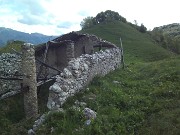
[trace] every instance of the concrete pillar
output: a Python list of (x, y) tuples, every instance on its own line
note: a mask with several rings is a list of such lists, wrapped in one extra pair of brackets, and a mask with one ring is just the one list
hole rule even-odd
[(38, 114), (38, 110), (37, 93), (37, 88), (36, 73), (35, 56), (35, 51), (32, 44), (28, 43), (26, 43), (22, 45), (22, 65), (23, 79), (22, 90), (24, 94), (24, 108), (26, 116), (26, 119), (35, 118), (36, 118)]
[(75, 57), (74, 50), (74, 43), (72, 41), (70, 44), (69, 42), (66, 46), (66, 51), (67, 61), (69, 61)]

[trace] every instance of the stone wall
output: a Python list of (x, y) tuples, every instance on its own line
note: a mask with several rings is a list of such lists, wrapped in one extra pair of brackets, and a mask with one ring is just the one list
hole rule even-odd
[[(0, 76), (3, 77), (7, 78), (8, 77), (16, 77), (16, 78), (20, 76), (22, 68), (21, 70), (21, 57), (15, 54), (7, 53), (2, 53), (4, 54), (0, 55)], [(4, 80), (0, 79), (0, 95), (9, 91), (19, 90), (20, 89), (20, 85), (21, 81), (8, 80)]]
[(75, 49), (75, 57), (78, 57), (82, 55), (83, 54), (92, 54), (93, 52), (93, 46), (97, 44), (97, 42), (98, 42), (100, 41), (96, 38), (95, 42), (94, 40), (93, 42), (94, 38), (92, 35), (91, 37), (87, 35), (83, 37), (82, 37), (77, 41), (75, 43), (76, 48)]
[(68, 97), (72, 96), (76, 93), (83, 89), (95, 76), (103, 76), (119, 67), (121, 63), (121, 50), (118, 48), (111, 48), (113, 49), (108, 49), (104, 51), (97, 52), (91, 55), (88, 54), (84, 54), (77, 58), (72, 59), (68, 64), (68, 65), (59, 76), (58, 74), (57, 77), (56, 81), (49, 89), (49, 96), (48, 100), (47, 107), (52, 110), (61, 107)]

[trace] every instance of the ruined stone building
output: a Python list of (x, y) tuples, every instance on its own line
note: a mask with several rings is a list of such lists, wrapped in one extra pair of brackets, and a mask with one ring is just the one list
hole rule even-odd
[[(68, 65), (68, 62), (79, 57), (83, 55), (92, 55), (96, 52), (102, 49), (105, 50), (105, 49), (116, 48), (117, 50), (117, 46), (94, 35), (85, 34), (81, 34), (76, 32), (72, 32), (67, 34), (66, 34), (59, 37), (46, 43), (36, 46), (35, 47), (36, 67), (37, 77), (37, 81), (40, 81), (39, 77), (40, 78), (48, 79), (49, 78), (58, 75), (56, 74), (61, 74)], [(20, 55), (14, 54), (3, 54), (0, 58), (1, 63), (0, 64), (0, 71), (1, 75), (7, 75), (5, 74), (11, 75), (11, 77), (16, 77), (18, 76), (13, 76), (15, 74), (22, 75), (21, 60), (21, 59)], [(0, 94), (6, 92), (20, 89), (20, 83), (22, 83), (22, 81), (21, 80), (15, 81), (0, 80)], [(42, 64), (41, 61), (42, 62), (46, 64), (46, 65)], [(41, 62), (38, 62), (39, 59)], [(111, 60), (111, 58), (107, 59)], [(93, 56), (92, 59), (94, 59)], [(114, 56), (112, 60), (113, 61)], [(101, 65), (101, 63), (98, 64)]]
[[(43, 61), (44, 57), (47, 57), (45, 58), (46, 60), (44, 62), (53, 67), (60, 70), (64, 69), (67, 65), (70, 60), (74, 58), (76, 58), (82, 55), (83, 54), (92, 54), (95, 52), (93, 51), (99, 50), (102, 48), (112, 48), (116, 47), (115, 45), (109, 42), (103, 40), (94, 35), (84, 34), (80, 34), (76, 32), (73, 32), (66, 34), (59, 37), (45, 44), (40, 45), (35, 48), (36, 50), (36, 58), (39, 59)], [(39, 66), (37, 62), (37, 70), (38, 72), (41, 71), (41, 75), (38, 76), (52, 76), (58, 74), (58, 71), (53, 70), (49, 68), (48, 69), (44, 67), (45, 68), (40, 68), (40, 64)], [(40, 70), (44, 69), (43, 70), (43, 71)], [(46, 51), (47, 49), (47, 53)], [(46, 52), (46, 56), (45, 55)]]

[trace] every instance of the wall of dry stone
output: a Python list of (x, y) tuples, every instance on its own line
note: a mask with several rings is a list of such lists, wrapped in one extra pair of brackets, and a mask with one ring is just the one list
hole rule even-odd
[[(121, 50), (118, 48), (112, 48), (104, 51), (97, 52), (91, 55), (89, 54), (84, 54), (77, 58), (73, 58), (69, 62), (67, 67), (63, 69), (63, 72), (59, 75), (57, 75), (57, 77), (56, 81), (49, 89), (49, 96), (47, 106), (50, 110), (56, 109), (62, 106), (65, 101), (66, 101), (68, 97), (72, 96), (76, 93), (83, 89), (95, 76), (103, 76), (119, 67), (121, 63)], [(19, 55), (7, 53), (5, 54), (0, 55), (0, 76), (3, 77), (17, 77), (22, 74), (21, 63), (21, 58)], [(20, 85), (21, 81), (16, 81), (4, 80), (0, 79), (0, 94), (7, 93), (5, 92), (11, 91), (15, 91), (20, 89)], [(18, 76), (13, 76), (16, 75)]]
[(87, 54), (84, 54), (77, 58), (75, 58), (70, 61), (69, 61), (68, 65), (59, 76), (58, 74), (57, 77), (56, 81), (49, 89), (49, 94), (47, 106), (50, 110), (57, 109), (61, 107), (67, 99), (68, 97), (72, 96), (76, 93), (83, 89), (95, 76), (103, 76), (119, 67), (121, 63), (121, 50), (118, 48), (111, 48), (113, 49), (108, 49), (104, 51), (97, 52), (91, 55)]
[[(19, 55), (8, 53), (2, 53), (4, 54), (0, 55), (0, 76), (3, 77), (7, 78), (8, 77), (17, 77), (15, 78), (19, 77), (20, 74), (22, 74), (21, 71), (22, 70), (21, 65), (21, 57)], [(9, 80), (4, 80), (0, 79), (0, 94), (7, 93), (5, 92), (11, 91), (18, 90), (20, 89), (20, 85), (21, 81)]]

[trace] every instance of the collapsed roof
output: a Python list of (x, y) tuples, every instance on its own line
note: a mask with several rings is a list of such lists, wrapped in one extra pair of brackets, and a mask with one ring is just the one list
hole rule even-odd
[[(107, 47), (112, 48), (117, 47), (116, 45), (112, 43), (102, 39), (94, 35), (86, 34), (84, 34), (76, 32), (71, 32), (67, 34), (65, 34), (52, 40), (47, 42), (51, 47), (55, 46), (54, 47), (58, 45), (58, 46), (61, 45), (67, 44), (72, 42), (75, 43), (77, 42), (84, 37), (86, 37), (93, 40), (94, 41), (95, 41), (99, 44), (93, 47), (96, 47), (100, 45), (102, 47)], [(36, 46), (36, 51), (42, 50), (46, 48), (46, 43)]]

